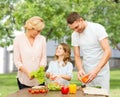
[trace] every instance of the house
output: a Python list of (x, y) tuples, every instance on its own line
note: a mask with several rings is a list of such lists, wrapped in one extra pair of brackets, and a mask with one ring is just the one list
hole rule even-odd
[(112, 55), (109, 62), (110, 62), (110, 68), (120, 68), (120, 51), (116, 49), (112, 49)]
[[(0, 48), (0, 55), (1, 53), (0, 60), (0, 75), (2, 73), (6, 73), (13, 72), (17, 70), (14, 64), (13, 63), (13, 47), (11, 46), (7, 48)], [(49, 61), (54, 59), (54, 56), (56, 48), (58, 44), (58, 41), (50, 40), (47, 42), (47, 62), (49, 62)], [(110, 67), (113, 68), (120, 68), (120, 51), (116, 49), (112, 49), (112, 55), (110, 59)], [(73, 49), (71, 52), (72, 63), (74, 64), (74, 58)]]

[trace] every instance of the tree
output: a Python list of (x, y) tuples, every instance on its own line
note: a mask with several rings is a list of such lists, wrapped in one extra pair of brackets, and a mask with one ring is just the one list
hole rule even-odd
[[(66, 18), (68, 14), (72, 11), (76, 11), (80, 13), (85, 19), (103, 24), (107, 30), (107, 31), (112, 42), (113, 48), (114, 46), (115, 48), (120, 41), (119, 35), (120, 36), (119, 26), (118, 26), (120, 21), (119, 16), (120, 10), (119, 2), (114, 1), (110, 0), (67, 0), (19, 0), (15, 0), (11, 2), (7, 2), (11, 0), (8, 0), (6, 1), (8, 5), (5, 4), (4, 7), (0, 7), (0, 9), (3, 8), (4, 10), (4, 12), (0, 15), (0, 19), (2, 19), (8, 16), (9, 16), (9, 19), (1, 26), (0, 31), (5, 33), (0, 34), (0, 38), (4, 40), (6, 35), (10, 37), (10, 40), (14, 40), (12, 38), (13, 30), (18, 29), (16, 30), (21, 30), (21, 27), (24, 26), (25, 21), (29, 18), (35, 15), (37, 15), (43, 18), (45, 22), (46, 26), (44, 30), (43, 29), (42, 34), (46, 36), (47, 39), (52, 39), (62, 41), (64, 41), (65, 38), (69, 45), (71, 41), (71, 37), (70, 35), (72, 31), (68, 28), (66, 21)], [(1, 3), (0, 4), (0, 6), (3, 6)], [(6, 27), (8, 27), (7, 30), (6, 29), (5, 31)], [(8, 13), (9, 11), (9, 15)], [(0, 44), (1, 46), (1, 42)]]
[(93, 11), (93, 15), (91, 19), (91, 20), (96, 21), (100, 23), (105, 26), (109, 35), (109, 38), (111, 42), (111, 45), (119, 50), (120, 50), (120, 46), (119, 48), (118, 43), (120, 43), (120, 37), (119, 39), (120, 33), (120, 29), (119, 31), (120, 27), (119, 25), (120, 21), (120, 17), (118, 15), (120, 12), (120, 4), (117, 2), (118, 3), (114, 2), (110, 1), (112, 0), (108, 0), (106, 1), (102, 1), (100, 4), (100, 6), (97, 6)]
[(14, 23), (14, 19), (12, 13), (13, 15), (13, 4), (18, 0), (10, 0), (12, 1), (8, 0), (3, 1), (5, 0), (1, 0), (0, 3), (0, 11), (1, 9), (0, 14), (0, 21), (1, 19), (0, 24), (0, 46), (4, 47), (5, 46), (10, 46), (8, 45), (12, 44), (12, 38), (14, 37), (12, 37), (15, 24)]

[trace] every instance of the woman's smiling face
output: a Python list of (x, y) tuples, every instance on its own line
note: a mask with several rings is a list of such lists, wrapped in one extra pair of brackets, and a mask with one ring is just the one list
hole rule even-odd
[(29, 30), (29, 35), (34, 38), (39, 34), (40, 34), (41, 31), (38, 31), (33, 28), (34, 29), (29, 29), (28, 32)]

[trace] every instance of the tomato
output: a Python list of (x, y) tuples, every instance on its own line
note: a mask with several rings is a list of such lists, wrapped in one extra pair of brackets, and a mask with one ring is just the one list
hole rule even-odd
[(30, 93), (35, 94), (35, 91), (33, 90), (30, 91), (32, 92)]
[(37, 94), (39, 93), (39, 90), (37, 89), (33, 91)]
[(42, 93), (45, 93), (45, 91), (46, 90), (42, 89)]
[(28, 89), (28, 93), (29, 92), (32, 94), (39, 94), (39, 93), (43, 94), (48, 92), (47, 88), (42, 88), (44, 89)]
[(69, 90), (69, 87), (65, 86), (62, 86), (61, 91), (62, 94), (68, 94)]
[(31, 90), (33, 89), (28, 89), (29, 92), (33, 91)]
[(38, 93), (42, 93), (42, 89), (38, 91), (40, 92)]

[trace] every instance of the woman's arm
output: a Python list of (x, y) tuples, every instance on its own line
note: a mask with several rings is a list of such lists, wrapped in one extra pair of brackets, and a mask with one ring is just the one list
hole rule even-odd
[(24, 72), (29, 78), (30, 76), (30, 75), (29, 71), (25, 68), (24, 67), (22, 61), (20, 52), (19, 41), (15, 38), (13, 46), (13, 50), (14, 58), (14, 63), (16, 67), (17, 67), (19, 71)]

